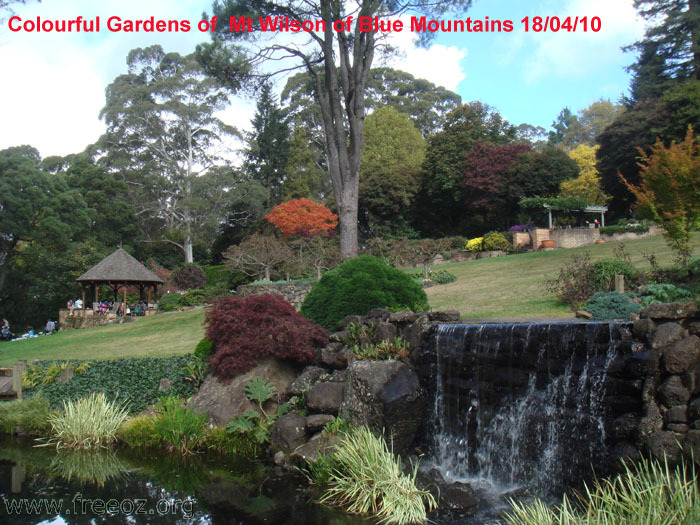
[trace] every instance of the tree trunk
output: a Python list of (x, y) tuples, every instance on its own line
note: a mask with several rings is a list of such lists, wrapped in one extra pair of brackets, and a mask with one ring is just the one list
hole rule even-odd
[(183, 246), (183, 250), (185, 257), (185, 261), (188, 265), (193, 263), (193, 245), (190, 236), (186, 236)]
[(271, 281), (270, 267), (269, 266), (265, 266), (265, 280), (267, 281)]
[(424, 279), (427, 280), (429, 279), (429, 263), (428, 261), (424, 261), (423, 266), (424, 272)]

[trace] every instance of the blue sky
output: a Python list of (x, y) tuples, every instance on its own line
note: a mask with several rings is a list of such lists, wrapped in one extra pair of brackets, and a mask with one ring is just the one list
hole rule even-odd
[[(623, 69), (635, 59), (632, 54), (622, 52), (620, 48), (642, 36), (643, 24), (636, 16), (630, 0), (476, 0), (467, 15), (475, 20), (485, 18), (515, 21), (515, 30), (510, 33), (457, 34), (439, 33), (430, 49), (415, 49), (409, 30), (391, 36), (391, 42), (402, 50), (402, 54), (389, 60), (388, 64), (457, 91), (465, 101), (480, 100), (495, 107), (513, 124), (525, 122), (547, 128), (565, 105), (577, 112), (602, 97), (616, 101), (628, 88), (629, 76)], [(0, 149), (21, 144), (34, 145), (45, 156), (78, 152), (97, 139), (105, 128), (97, 116), (104, 103), (104, 88), (119, 74), (125, 72), (125, 57), (130, 49), (159, 43), (168, 51), (189, 52), (207, 36), (199, 32), (154, 34), (112, 33), (103, 29), (99, 34), (58, 33), (16, 33), (8, 31), (6, 22), (0, 25), (0, 69), (3, 73), (0, 85)], [(87, 18), (100, 15), (104, 23), (107, 17), (183, 19), (196, 23), (211, 4), (210, 0), (175, 2), (168, 0), (45, 0), (15, 8), (21, 18), (68, 19), (81, 15)], [(524, 16), (570, 16), (599, 16), (603, 25), (598, 33), (526, 33), (520, 21)], [(245, 129), (254, 112), (254, 102), (236, 97), (223, 117), (230, 123)]]

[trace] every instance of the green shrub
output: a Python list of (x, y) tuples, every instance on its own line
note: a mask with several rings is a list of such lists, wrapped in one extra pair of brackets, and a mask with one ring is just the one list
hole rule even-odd
[(256, 458), (261, 450), (261, 445), (252, 433), (229, 432), (225, 426), (217, 426), (208, 430), (206, 435), (202, 444), (206, 449), (220, 453), (234, 456), (239, 459), (252, 460)]
[(423, 311), (428, 309), (427, 297), (421, 287), (407, 274), (387, 265), (375, 257), (365, 255), (346, 261), (334, 269), (326, 272), (304, 300), (301, 310), (302, 314), (316, 323), (328, 329), (334, 329), (348, 315), (365, 315), (373, 308), (381, 307), (396, 310), (403, 310)]
[(328, 487), (321, 498), (322, 502), (346, 508), (348, 512), (358, 514), (370, 514), (382, 523), (393, 524), (408, 524), (423, 523), (427, 521), (426, 506), (431, 510), (437, 507), (435, 499), (429, 492), (420, 490), (414, 485), (418, 466), (414, 466), (410, 474), (403, 474), (401, 460), (390, 452), (383, 438), (374, 436), (367, 427), (359, 427), (342, 436), (331, 459), (333, 464), (330, 475), (328, 481)]
[(160, 448), (164, 443), (160, 435), (156, 433), (155, 426), (155, 417), (148, 415), (141, 415), (129, 419), (120, 426), (116, 435), (117, 439), (132, 448)]
[(601, 321), (606, 320), (625, 320), (629, 319), (631, 313), (639, 313), (640, 309), (640, 305), (632, 302), (628, 295), (612, 291), (614, 292), (598, 292), (591, 297), (584, 307), (584, 309), (593, 315), (593, 319)]
[(207, 266), (203, 268), (206, 280), (206, 287), (213, 286), (220, 282), (226, 282), (229, 277), (229, 271), (227, 265), (223, 264), (224, 265)]
[(639, 294), (642, 300), (641, 306), (645, 307), (651, 304), (660, 303), (667, 303), (692, 300), (693, 294), (688, 290), (681, 288), (669, 283), (664, 283), (660, 284), (648, 284)]
[[(131, 414), (140, 412), (150, 405), (157, 402), (162, 394), (158, 391), (161, 378), (169, 378), (173, 385), (168, 392), (179, 397), (188, 397), (194, 390), (193, 385), (186, 380), (185, 366), (196, 359), (191, 355), (163, 358), (134, 358), (91, 362), (82, 374), (77, 374), (69, 381), (65, 383), (38, 384), (33, 388), (27, 390), (27, 396), (33, 396), (41, 392), (53, 407), (60, 407), (64, 400), (76, 399), (88, 395), (94, 391), (102, 391), (110, 400), (117, 400), (128, 408)], [(40, 362), (36, 367), (43, 370), (49, 368), (54, 362)]]
[(181, 301), (181, 295), (176, 293), (167, 293), (160, 298), (158, 302), (158, 310), (166, 312), (172, 311), (181, 306), (180, 299)]
[[(429, 282), (436, 284), (447, 284), (456, 281), (457, 277), (453, 274), (446, 270), (440, 270), (436, 271), (430, 270), (428, 274)], [(424, 274), (423, 270), (415, 273), (411, 274), (411, 276), (416, 282), (422, 286), (425, 283), (424, 278)]]
[(604, 259), (595, 262), (592, 266), (594, 283), (594, 287), (596, 291), (610, 291), (614, 289), (614, 279), (615, 275), (623, 275), (628, 286), (635, 282), (638, 272), (631, 263), (618, 259)]
[(632, 467), (626, 464), (624, 473), (611, 480), (597, 480), (593, 487), (586, 487), (579, 497), (580, 505), (572, 504), (565, 495), (561, 506), (552, 509), (540, 500), (527, 504), (511, 503), (513, 511), (504, 516), (508, 525), (655, 525), (659, 524), (676, 525), (690, 525), (700, 523), (700, 497), (694, 471), (683, 466), (673, 471), (666, 462), (662, 465), (642, 459), (640, 463)]
[(191, 454), (204, 440), (208, 419), (206, 415), (198, 413), (189, 408), (182, 406), (181, 400), (174, 396), (167, 396), (161, 400), (161, 404), (157, 409), (157, 414), (153, 423), (155, 433), (162, 441), (167, 448), (185, 454)]
[(483, 241), (483, 249), (489, 251), (502, 250), (506, 250), (510, 247), (510, 243), (506, 237), (502, 234), (497, 232), (490, 232), (484, 236)]
[(0, 433), (13, 434), (18, 426), (22, 432), (34, 436), (48, 437), (51, 431), (51, 425), (48, 420), (52, 413), (48, 400), (42, 396), (36, 396), (34, 397), (0, 403)]
[(52, 428), (52, 435), (46, 443), (54, 444), (59, 448), (88, 449), (103, 448), (111, 444), (116, 438), (116, 432), (128, 416), (127, 410), (118, 404), (107, 399), (103, 393), (93, 393), (88, 396), (74, 401), (63, 402), (63, 413), (52, 415), (48, 420)]
[(204, 360), (208, 360), (208, 359), (212, 353), (213, 346), (211, 341), (206, 338), (202, 338), (198, 343), (195, 348), (194, 352), (194, 356), (199, 359)]

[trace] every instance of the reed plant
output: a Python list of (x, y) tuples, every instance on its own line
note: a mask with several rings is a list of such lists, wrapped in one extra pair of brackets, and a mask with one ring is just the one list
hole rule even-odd
[(51, 472), (69, 482), (73, 481), (83, 484), (96, 485), (103, 488), (107, 482), (122, 480), (127, 470), (127, 466), (110, 450), (91, 451), (81, 450), (62, 450), (54, 457), (51, 463)]
[(437, 506), (435, 499), (429, 492), (418, 489), (415, 484), (417, 465), (413, 466), (411, 473), (407, 475), (402, 472), (401, 460), (388, 449), (386, 442), (383, 438), (374, 436), (367, 427), (357, 427), (341, 437), (333, 456), (334, 468), (328, 482), (328, 487), (321, 498), (321, 502), (344, 507), (348, 512), (358, 514), (371, 514), (381, 523), (402, 525), (427, 522), (426, 505), (430, 511)]
[(155, 432), (169, 449), (178, 451), (182, 454), (191, 454), (203, 442), (207, 432), (207, 416), (196, 412), (189, 408), (182, 406), (181, 400), (174, 396), (168, 396), (161, 399), (161, 406), (157, 409), (158, 414), (154, 421), (154, 428)]
[(13, 434), (18, 428), (25, 433), (34, 436), (48, 437), (51, 432), (51, 427), (49, 419), (53, 412), (47, 399), (42, 396), (38, 395), (34, 397), (0, 403), (0, 433)]
[(151, 415), (140, 415), (129, 419), (122, 424), (119, 428), (116, 436), (119, 441), (133, 448), (158, 448), (163, 445), (163, 441), (160, 435), (156, 434), (155, 425), (156, 417)]
[(670, 468), (667, 461), (661, 463), (643, 459), (633, 467), (626, 464), (623, 473), (612, 479), (596, 480), (591, 488), (587, 486), (579, 497), (578, 505), (573, 504), (565, 496), (561, 506), (550, 508), (540, 500), (527, 504), (511, 502), (513, 510), (505, 515), (508, 525), (697, 525), (700, 521), (700, 497), (695, 470), (682, 465), (677, 469)]
[(108, 400), (103, 393), (93, 393), (77, 400), (63, 401), (63, 412), (49, 417), (53, 435), (49, 438), (46, 444), (55, 444), (57, 448), (90, 449), (106, 447), (115, 441), (115, 436), (118, 429), (128, 416), (127, 410), (116, 402)]

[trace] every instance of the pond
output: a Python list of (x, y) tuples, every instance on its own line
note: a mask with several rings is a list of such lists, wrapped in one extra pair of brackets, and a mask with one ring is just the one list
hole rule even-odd
[[(114, 523), (119, 524), (214, 524), (253, 525), (257, 524), (362, 525), (375, 524), (374, 520), (346, 514), (340, 510), (315, 503), (319, 497), (302, 474), (277, 472), (273, 466), (257, 462), (244, 463), (234, 462), (219, 455), (179, 457), (156, 451), (149, 452), (120, 449), (113, 451), (57, 451), (52, 447), (35, 447), (32, 440), (7, 438), (0, 441), (0, 523), (46, 525)], [(485, 498), (477, 513), (471, 516), (455, 516), (442, 509), (430, 515), (431, 523), (469, 525), (489, 525), (501, 523), (497, 516), (506, 507), (503, 497)]]
[(74, 524), (113, 523), (136, 524), (308, 524), (362, 525), (374, 522), (314, 503), (314, 495), (302, 475), (276, 475), (274, 469), (259, 463), (231, 463), (219, 456), (203, 457), (199, 456), (179, 457), (157, 452), (136, 452), (128, 450), (89, 452), (67, 451), (58, 452), (53, 448), (35, 448), (30, 440), (0, 440), (0, 523), (25, 524)]

